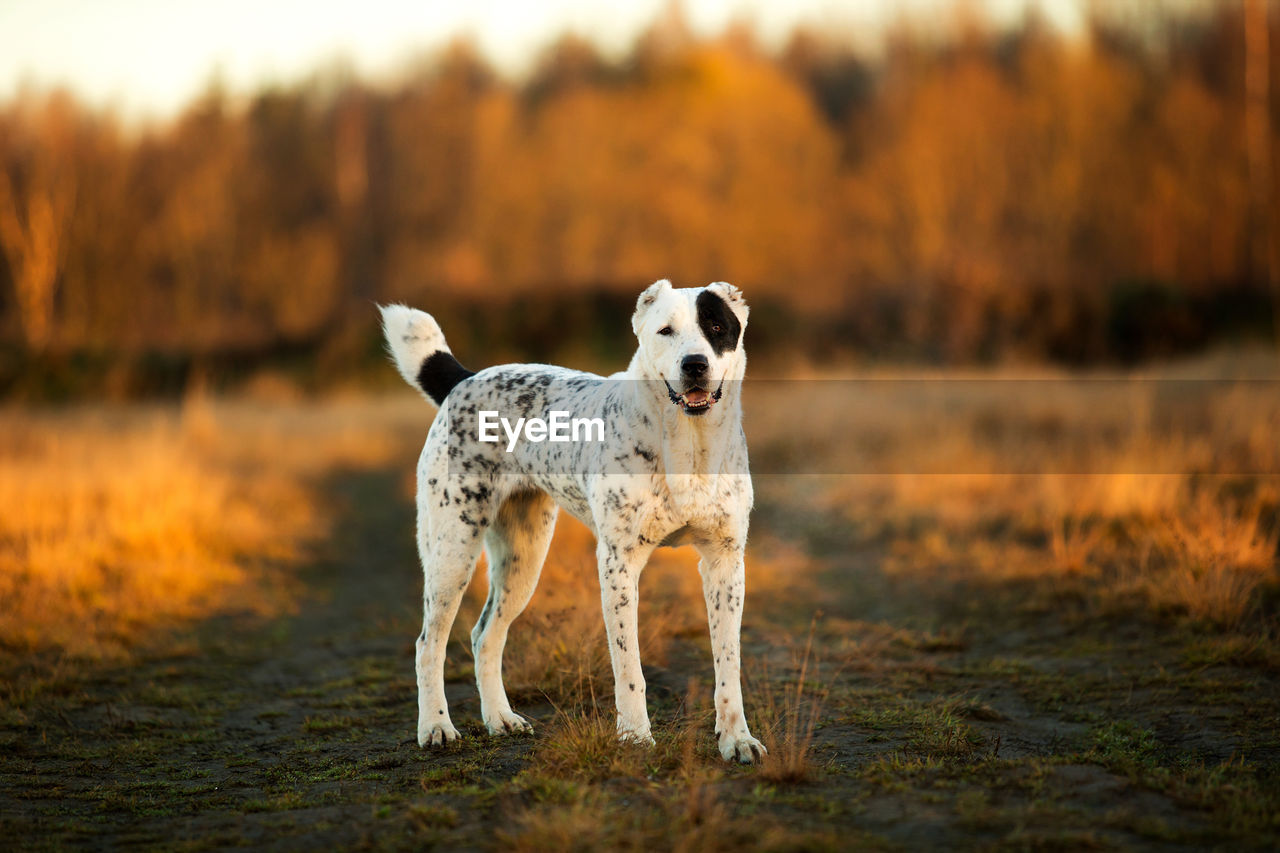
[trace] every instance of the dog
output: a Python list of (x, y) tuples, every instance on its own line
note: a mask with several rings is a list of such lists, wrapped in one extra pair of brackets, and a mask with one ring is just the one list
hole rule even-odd
[[(471, 636), (483, 723), (491, 735), (530, 730), (530, 723), (512, 710), (501, 678), (501, 662), (509, 627), (533, 596), (560, 506), (587, 525), (595, 536), (602, 604), (614, 678), (618, 738), (653, 745), (641, 665), (637, 624), (639, 577), (655, 547), (690, 544), (698, 551), (714, 661), (718, 749), (725, 760), (753, 763), (767, 752), (748, 729), (741, 687), (740, 631), (745, 593), (744, 553), (753, 498), (739, 392), (747, 363), (742, 341), (749, 310), (739, 289), (725, 282), (677, 290), (664, 278), (641, 292), (631, 323), (639, 346), (625, 371), (607, 377), (541, 364), (500, 365), (473, 373), (454, 357), (438, 324), (429, 314), (400, 305), (380, 306), (386, 343), (400, 375), (441, 410), (429, 430), (417, 467), (417, 541), (425, 578), (423, 629), (416, 642), (419, 746), (440, 745), (460, 737), (448, 714), (443, 675), (447, 638), (483, 546), (489, 571), (489, 594)], [(582, 420), (599, 424), (597, 440), (539, 440), (533, 422), (567, 412), (592, 416)], [(501, 415), (510, 441), (494, 439), (496, 415)], [(524, 442), (508, 425), (525, 423)]]

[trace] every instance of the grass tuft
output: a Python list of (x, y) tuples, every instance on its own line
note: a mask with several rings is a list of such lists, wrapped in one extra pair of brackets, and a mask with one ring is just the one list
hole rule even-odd
[(808, 683), (814, 635), (819, 616), (815, 616), (811, 622), (805, 646), (797, 665), (798, 673), (794, 683), (783, 684), (780, 696), (776, 684), (768, 678), (752, 679), (752, 687), (762, 692), (760, 713), (763, 725), (763, 742), (769, 752), (760, 760), (759, 776), (767, 781), (781, 783), (800, 783), (816, 779), (818, 769), (811, 754), (816, 729), (821, 718), (825, 691), (820, 687)]

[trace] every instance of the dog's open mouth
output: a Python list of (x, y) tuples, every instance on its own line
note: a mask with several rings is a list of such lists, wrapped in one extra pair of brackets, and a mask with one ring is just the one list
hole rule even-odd
[(672, 403), (679, 406), (685, 414), (696, 416), (705, 414), (722, 398), (722, 386), (713, 392), (697, 387), (689, 388), (679, 394), (671, 387), (670, 383), (666, 383), (669, 396)]

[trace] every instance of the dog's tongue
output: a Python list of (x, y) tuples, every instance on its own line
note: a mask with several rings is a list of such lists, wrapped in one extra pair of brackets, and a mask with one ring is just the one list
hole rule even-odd
[(699, 389), (684, 392), (684, 397), (687, 403), (700, 403), (705, 402), (708, 396), (706, 391)]

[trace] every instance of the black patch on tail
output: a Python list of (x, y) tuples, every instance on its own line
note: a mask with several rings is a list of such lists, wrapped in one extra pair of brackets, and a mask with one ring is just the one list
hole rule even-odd
[(461, 365), (451, 353), (441, 350), (424, 359), (417, 375), (417, 384), (437, 405), (441, 404), (456, 385), (475, 374)]

